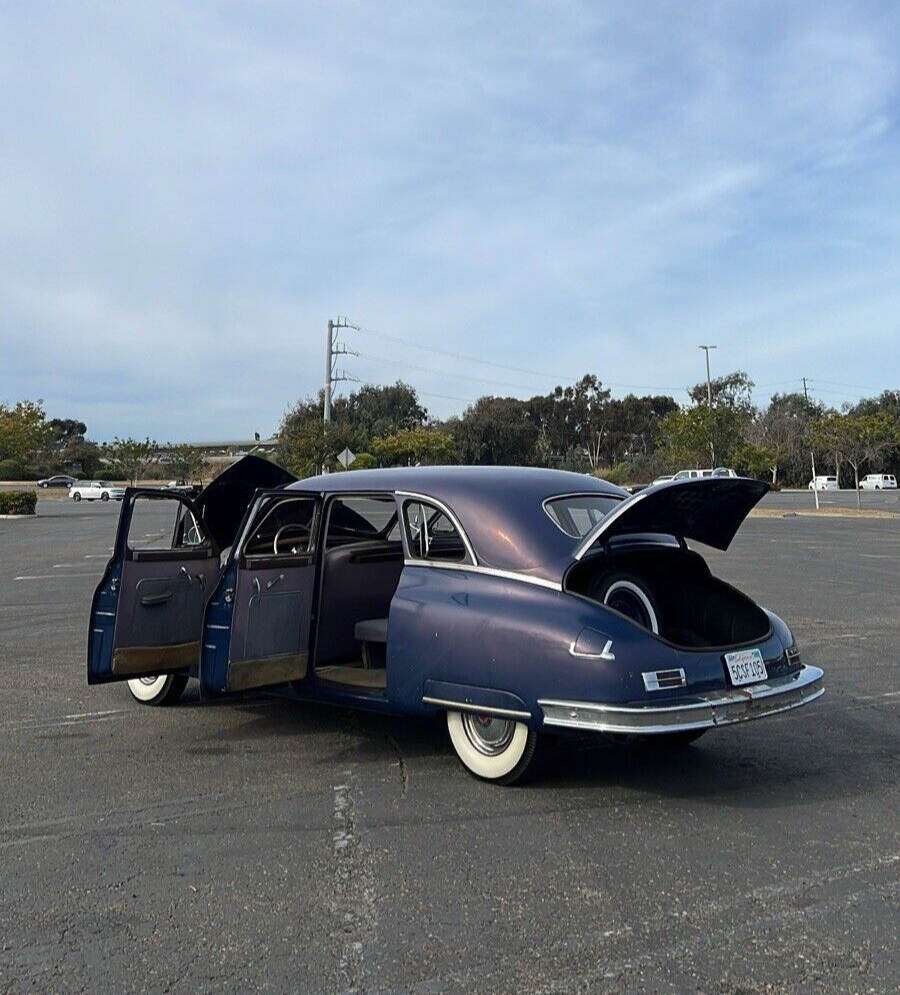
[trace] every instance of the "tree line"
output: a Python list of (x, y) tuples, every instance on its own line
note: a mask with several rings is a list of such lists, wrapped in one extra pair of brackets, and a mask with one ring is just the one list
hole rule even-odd
[(41, 401), (22, 400), (12, 405), (0, 404), (0, 480), (9, 481), (33, 480), (57, 474), (67, 474), (83, 479), (109, 478), (134, 482), (151, 472), (159, 474), (164, 470), (159, 458), (165, 453), (165, 475), (188, 482), (200, 482), (210, 474), (202, 449), (188, 445), (161, 445), (153, 439), (116, 438), (110, 443), (97, 443), (88, 439), (86, 423), (75, 419), (47, 419)]
[(766, 478), (775, 485), (804, 486), (811, 479), (813, 458), (820, 462), (820, 473), (834, 473), (848, 486), (858, 483), (860, 471), (900, 473), (900, 391), (887, 391), (838, 412), (800, 392), (774, 394), (764, 408), (753, 405), (754, 382), (744, 371), (737, 371), (691, 387), (685, 406), (666, 395), (627, 396), (617, 400), (595, 375), (587, 374), (576, 383), (527, 399), (484, 395), (458, 415), (443, 421), (429, 417), (414, 388), (400, 381), (390, 386), (365, 385), (332, 403), (332, 423), (324, 425), (322, 396), (302, 399), (285, 414), (279, 430), (278, 460), (300, 476), (341, 468), (335, 458), (347, 447), (357, 456), (351, 468), (439, 463), (545, 466), (595, 474), (618, 483), (644, 483), (682, 468), (728, 466), (742, 473)]
[[(763, 408), (753, 405), (754, 383), (744, 371), (736, 371), (711, 381), (711, 404), (705, 381), (691, 388), (684, 406), (667, 394), (614, 398), (598, 377), (589, 373), (576, 382), (527, 399), (485, 395), (446, 421), (432, 418), (412, 385), (401, 382), (386, 386), (367, 384), (333, 401), (331, 423), (324, 424), (322, 396), (302, 398), (282, 417), (274, 458), (299, 476), (342, 469), (336, 458), (346, 448), (356, 455), (351, 468), (445, 463), (544, 466), (595, 474), (617, 483), (642, 483), (683, 468), (724, 466), (786, 486), (806, 486), (815, 460), (818, 473), (835, 473), (845, 486), (855, 486), (864, 472), (900, 473), (900, 391), (888, 390), (837, 411), (800, 392), (774, 394)], [(47, 419), (41, 402), (24, 400), (9, 406), (0, 404), (0, 480), (31, 479), (61, 472), (84, 478), (101, 476), (134, 481), (152, 473), (161, 476), (160, 453), (166, 451), (165, 475), (193, 483), (209, 479), (213, 472), (200, 449), (185, 445), (161, 447), (154, 439), (117, 438), (101, 445), (88, 439), (86, 424), (76, 419)]]

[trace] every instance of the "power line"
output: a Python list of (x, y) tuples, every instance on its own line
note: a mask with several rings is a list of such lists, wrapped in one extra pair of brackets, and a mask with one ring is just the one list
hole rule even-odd
[(499, 386), (532, 392), (539, 390), (535, 386), (488, 379), (461, 374), (450, 371), (421, 366), (403, 361), (390, 359), (361, 352), (359, 357), (370, 361), (407, 368), (415, 371), (428, 373), (443, 377), (447, 377), (484, 384), (491, 386)]
[[(455, 359), (537, 377), (570, 383), (577, 383), (580, 378), (541, 371), (505, 364), (435, 347), (370, 329), (364, 326), (350, 325), (356, 331), (388, 341)], [(678, 391), (686, 389), (683, 385), (669, 386), (624, 383), (602, 380), (604, 386), (631, 389), (670, 391)], [(510, 386), (499, 381), (484, 380), (481, 382)], [(523, 386), (522, 389), (535, 390), (533, 386)]]
[(814, 378), (808, 378), (811, 383), (819, 383), (826, 384), (830, 386), (848, 387), (854, 389), (858, 389), (864, 391), (879, 391), (881, 388), (872, 387), (821, 380)]

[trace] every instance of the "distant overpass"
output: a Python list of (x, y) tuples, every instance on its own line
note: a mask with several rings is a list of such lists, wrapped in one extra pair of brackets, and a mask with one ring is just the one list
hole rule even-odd
[[(192, 441), (180, 443), (201, 450), (209, 459), (237, 457), (253, 453), (270, 453), (274, 451), (278, 443), (278, 437), (273, 437), (262, 439), (242, 439), (205, 441)], [(177, 444), (167, 445), (161, 444), (158, 451), (162, 455), (170, 454)]]

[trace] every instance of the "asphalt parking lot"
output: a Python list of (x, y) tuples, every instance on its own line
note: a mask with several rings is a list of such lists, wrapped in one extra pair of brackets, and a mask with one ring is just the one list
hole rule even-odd
[(84, 662), (88, 604), (113, 539), (118, 506), (41, 500), (37, 519), (0, 521), (0, 798), (0, 992), (345, 993), (719, 993), (894, 993), (900, 973), (898, 933), (900, 738), (898, 673), (900, 518), (751, 518), (728, 554), (711, 554), (714, 570), (790, 621), (806, 659), (826, 670), (826, 697), (798, 713), (709, 734), (684, 753), (661, 757), (584, 740), (554, 747), (538, 783), (510, 790), (483, 785), (462, 772), (439, 724), (393, 720), (261, 696), (204, 706), (193, 691), (173, 709), (142, 709), (121, 685), (87, 688)]

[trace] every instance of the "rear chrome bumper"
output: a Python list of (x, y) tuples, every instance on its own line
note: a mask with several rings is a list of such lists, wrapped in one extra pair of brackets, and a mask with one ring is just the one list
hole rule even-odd
[(798, 673), (741, 688), (736, 688), (681, 698), (671, 704), (623, 705), (544, 699), (538, 699), (545, 726), (619, 733), (658, 734), (722, 726), (778, 714), (807, 704), (824, 694), (823, 670), (805, 664)]

